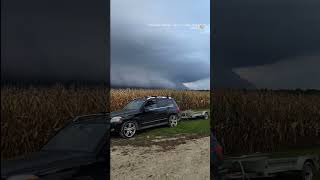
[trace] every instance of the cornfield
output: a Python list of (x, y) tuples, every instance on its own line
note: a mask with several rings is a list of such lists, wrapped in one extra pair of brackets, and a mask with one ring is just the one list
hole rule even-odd
[(102, 112), (105, 111), (104, 98), (108, 98), (108, 96), (104, 97), (106, 90), (102, 88), (66, 88), (62, 86), (56, 86), (49, 88), (26, 88), (4, 87), (1, 88), (1, 157), (6, 158), (37, 150), (44, 144), (53, 133), (64, 125), (67, 121), (76, 116), (81, 114)]
[(30, 87), (26, 88), (8, 87), (1, 87), (1, 158), (8, 158), (13, 157), (38, 150), (48, 139), (53, 133), (59, 129), (72, 118), (78, 115), (103, 112), (108, 112), (109, 108), (113, 111), (121, 108), (130, 100), (136, 97), (152, 95), (171, 96), (175, 98), (181, 109), (198, 108), (209, 108), (209, 92), (201, 91), (186, 91), (155, 89), (150, 90), (138, 89), (115, 89), (111, 90), (111, 99), (110, 108), (108, 105), (109, 94), (108, 90), (102, 87), (87, 88), (83, 87), (79, 88), (67, 88), (61, 85), (50, 87)]
[(111, 92), (111, 102), (110, 107), (112, 111), (121, 109), (128, 101), (133, 99), (134, 98), (138, 97), (151, 96), (169, 96), (173, 97), (179, 106), (181, 110), (194, 109), (200, 109), (209, 108), (210, 106), (210, 95), (209, 91), (195, 91), (181, 90), (147, 89), (112, 89)]
[(294, 93), (270, 91), (231, 91), (215, 92), (215, 95), (211, 97), (212, 105), (212, 111), (214, 119), (213, 124), (216, 130), (218, 138), (222, 141), (227, 152), (232, 153), (255, 152), (272, 152), (277, 151), (291, 147), (297, 147), (319, 145), (320, 135), (320, 97), (319, 93), (305, 94), (307, 93)]
[[(182, 110), (208, 108), (210, 104), (210, 95), (208, 91), (167, 90), (163, 89), (112, 89), (110, 98), (111, 102), (108, 106), (109, 93), (107, 89), (101, 87), (89, 88), (67, 88), (60, 85), (52, 87), (31, 87), (27, 88), (7, 87), (1, 87), (1, 157), (8, 158), (37, 150), (45, 143), (52, 134), (60, 128), (69, 120), (78, 115), (101, 112), (119, 110), (130, 100), (137, 97), (157, 95), (162, 96), (170, 96), (174, 98)], [(299, 93), (289, 93), (269, 91), (225, 91), (223, 92), (216, 92), (211, 97), (213, 118), (213, 125), (217, 129), (218, 137), (224, 145), (227, 152), (253, 152), (257, 151), (270, 152), (292, 145), (299, 145), (299, 143), (311, 143), (312, 138), (319, 141), (320, 129), (320, 95), (316, 93), (309, 94)]]

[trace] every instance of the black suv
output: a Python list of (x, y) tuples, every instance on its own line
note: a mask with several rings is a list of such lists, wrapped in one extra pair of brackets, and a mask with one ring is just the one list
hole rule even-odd
[(130, 138), (135, 135), (137, 130), (139, 130), (157, 126), (166, 125), (173, 127), (177, 126), (177, 124), (180, 118), (180, 110), (174, 99), (170, 97), (152, 96), (147, 97), (139, 98), (133, 100), (126, 105), (121, 111), (113, 112), (111, 114), (111, 130), (119, 133), (122, 137), (126, 138)]
[(13, 160), (1, 161), (1, 175), (2, 179), (15, 180), (29, 179), (62, 180), (66, 179), (70, 180), (91, 179), (98, 179), (104, 180), (109, 179), (109, 143), (110, 125), (108, 121), (109, 116), (106, 114), (97, 114), (91, 115), (80, 116), (68, 123), (65, 127), (58, 131), (56, 135), (48, 141), (48, 143), (38, 152), (33, 153), (17, 158)]

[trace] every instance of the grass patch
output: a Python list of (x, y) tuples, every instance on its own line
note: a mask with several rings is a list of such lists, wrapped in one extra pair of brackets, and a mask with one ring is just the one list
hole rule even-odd
[(210, 134), (210, 121), (208, 118), (207, 120), (201, 119), (197, 119), (193, 120), (183, 120), (178, 123), (177, 127), (173, 128), (165, 127), (160, 127), (152, 129), (148, 129), (138, 134), (138, 136), (165, 136), (182, 135), (186, 135), (186, 134), (190, 135), (209, 136)]
[(167, 126), (157, 127), (143, 130), (138, 132), (138, 134), (134, 137), (129, 139), (125, 139), (118, 137), (112, 138), (111, 143), (112, 146), (125, 146), (129, 145), (136, 146), (148, 147), (154, 145), (161, 147), (163, 151), (169, 150), (180, 144), (184, 144), (190, 140), (208, 136), (210, 135), (210, 120), (198, 119), (193, 120), (183, 120), (178, 123), (177, 127), (171, 128)]

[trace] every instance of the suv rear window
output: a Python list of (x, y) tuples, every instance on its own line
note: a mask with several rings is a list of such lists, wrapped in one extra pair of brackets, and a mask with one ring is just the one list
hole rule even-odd
[(155, 100), (150, 100), (146, 102), (145, 107), (146, 108), (152, 108), (150, 109), (154, 108), (157, 108), (157, 104), (156, 104)]
[(173, 100), (167, 99), (159, 99), (157, 102), (157, 106), (160, 107), (174, 106), (173, 102), (171, 101)]
[(140, 109), (142, 105), (145, 101), (144, 99), (136, 99), (132, 101), (127, 104), (123, 109), (124, 110), (136, 110)]

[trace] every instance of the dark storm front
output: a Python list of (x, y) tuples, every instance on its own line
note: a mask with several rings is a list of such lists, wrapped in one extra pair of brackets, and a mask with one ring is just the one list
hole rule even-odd
[(244, 0), (240, 1), (226, 0), (215, 0), (211, 5), (212, 20), (214, 25), (215, 36), (211, 36), (212, 58), (211, 65), (212, 88), (217, 89), (230, 88), (243, 89), (241, 88), (293, 89), (320, 89), (320, 71), (318, 70), (320, 65), (320, 37), (318, 32), (320, 32), (320, 15), (319, 11), (320, 3), (318, 0), (284, 0), (280, 1), (274, 0)]
[(108, 9), (106, 9), (106, 2), (101, 0), (93, 2), (86, 0), (73, 0), (69, 1), (57, 0), (56, 1), (50, 0), (45, 1), (37, 0), (24, 1), (22, 0), (2, 0), (2, 22), (1, 30), (2, 36), (1, 40), (2, 44), (1, 49), (1, 80), (15, 84), (24, 83), (28, 85), (32, 84), (36, 86), (43, 84), (67, 83), (71, 84), (76, 81), (83, 82), (83, 84), (100, 84), (109, 82), (109, 58), (106, 38), (109, 37), (106, 24)]

